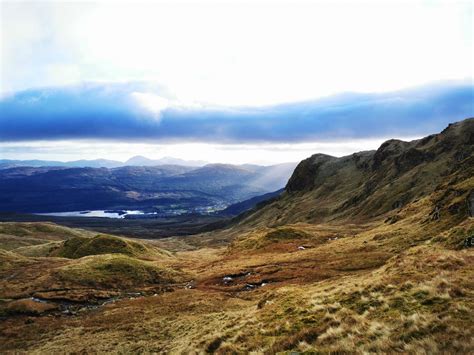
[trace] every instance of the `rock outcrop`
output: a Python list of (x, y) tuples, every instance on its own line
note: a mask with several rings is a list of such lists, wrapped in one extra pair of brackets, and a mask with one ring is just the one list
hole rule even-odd
[(433, 213), (433, 219), (437, 220), (446, 214), (443, 209), (449, 209), (449, 215), (468, 213), (472, 216), (474, 212), (473, 189), (471, 178), (474, 174), (474, 117), (450, 125), (440, 133), (409, 142), (394, 139), (386, 141), (375, 151), (361, 152), (339, 158), (321, 154), (316, 154), (302, 161), (297, 167), (286, 185), (285, 192), (277, 199), (246, 218), (241, 224), (258, 222), (254, 216), (259, 216), (258, 224), (262, 225), (262, 220), (271, 226), (304, 221), (313, 222), (324, 222), (330, 220), (365, 220), (397, 210), (416, 200), (434, 193), (430, 209)]

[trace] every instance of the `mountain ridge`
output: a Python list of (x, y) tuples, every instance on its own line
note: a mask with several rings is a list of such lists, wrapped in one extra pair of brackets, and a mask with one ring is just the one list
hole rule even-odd
[(36, 159), (30, 160), (22, 160), (0, 159), (0, 169), (15, 167), (86, 167), (99, 168), (103, 167), (108, 168), (115, 168), (127, 166), (151, 166), (174, 165), (198, 167), (208, 164), (208, 162), (199, 160), (187, 160), (170, 157), (165, 157), (158, 159), (150, 159), (143, 156), (137, 155), (123, 162), (121, 161), (105, 159), (97, 159), (87, 160), (85, 159), (69, 161), (43, 160)]
[[(474, 117), (448, 125), (441, 133), (408, 142), (393, 139), (385, 141), (377, 150), (360, 152), (338, 158), (323, 154), (316, 154), (300, 162), (295, 169), (280, 197), (245, 218), (240, 224), (263, 225), (257, 219), (264, 219), (268, 225), (278, 225), (301, 222), (317, 223), (331, 221), (356, 220), (365, 221), (384, 215), (409, 204), (418, 198), (432, 194), (450, 175), (457, 174), (458, 179), (462, 177), (468, 179), (473, 172), (474, 134)], [(469, 193), (463, 190), (463, 196)]]
[(208, 162), (200, 160), (186, 160), (167, 156), (159, 159), (152, 159), (139, 155), (130, 158), (123, 163), (123, 165), (142, 166), (147, 166), (170, 165), (178, 165), (195, 167), (199, 167), (208, 164)]

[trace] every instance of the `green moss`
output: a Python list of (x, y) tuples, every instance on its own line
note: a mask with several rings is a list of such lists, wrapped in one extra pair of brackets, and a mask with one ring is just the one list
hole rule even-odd
[(60, 242), (49, 242), (44, 244), (26, 246), (17, 248), (13, 250), (14, 252), (24, 256), (31, 257), (44, 257), (48, 256), (52, 253), (63, 244)]
[(122, 255), (115, 255), (110, 254), (106, 255), (89, 256), (82, 259), (76, 263), (60, 268), (56, 273), (60, 280), (79, 284), (87, 286), (121, 288), (137, 285), (150, 284), (165, 284), (177, 282), (183, 279), (183, 275), (176, 271), (145, 261)]
[(61, 248), (54, 252), (54, 255), (57, 256), (74, 259), (90, 255), (113, 254), (122, 254), (135, 257), (148, 256), (152, 255), (155, 251), (148, 247), (140, 243), (108, 235), (98, 235), (92, 238), (76, 237), (66, 240)]
[(448, 234), (443, 236), (439, 236), (435, 241), (440, 242), (450, 249), (454, 249), (458, 250), (463, 248), (465, 239), (470, 236), (474, 235), (474, 227), (464, 227), (460, 226), (452, 229)]
[(425, 300), (429, 294), (429, 292), (422, 290), (420, 290), (415, 292), (414, 291), (413, 296), (414, 298), (421, 302)]
[(320, 241), (310, 234), (295, 228), (283, 227), (275, 229), (263, 234), (257, 234), (241, 238), (233, 243), (231, 248), (236, 250), (238, 249), (242, 250), (243, 249), (254, 250), (263, 248), (273, 243), (293, 241), (299, 240), (300, 241), (311, 241), (313, 244)]
[[(344, 306), (358, 313), (358, 314), (362, 314), (366, 311), (371, 308), (377, 308), (383, 305), (384, 302), (374, 298), (367, 298), (369, 295), (365, 289), (364, 292), (355, 291), (346, 296), (342, 297), (339, 302)], [(362, 299), (362, 296), (367, 297), (364, 299)]]
[(389, 303), (390, 308), (393, 308), (401, 311), (404, 313), (405, 313), (410, 310), (409, 309), (408, 305), (404, 297), (394, 297)]

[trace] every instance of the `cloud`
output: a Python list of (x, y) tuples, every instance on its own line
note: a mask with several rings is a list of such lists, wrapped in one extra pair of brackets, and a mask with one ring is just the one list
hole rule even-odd
[(266, 0), (240, 1), (176, 0), (142, 1), (51, 1), (2, 1), (0, 5), (2, 56), (0, 91), (17, 91), (41, 87), (77, 84), (90, 81), (113, 81), (156, 80), (172, 90), (178, 99), (185, 102), (194, 101), (223, 105), (263, 105), (304, 100), (345, 91), (388, 91), (438, 80), (473, 77), (472, 1), (435, 1), (417, 0), (407, 1), (287, 0), (275, 2)]
[(161, 112), (166, 109), (170, 107), (171, 105), (170, 101), (158, 95), (150, 93), (132, 92), (131, 97), (137, 101), (140, 106), (159, 117)]
[[(185, 105), (176, 101), (165, 91), (144, 83), (94, 84), (37, 90), (29, 90), (5, 97), (0, 102), (0, 141), (11, 141), (97, 139), (105, 140), (161, 142), (254, 143), (270, 142), (277, 143), (332, 141), (350, 138), (356, 139), (399, 136), (418, 136), (438, 131), (451, 122), (474, 116), (473, 103), (473, 84), (469, 81), (438, 84), (381, 94), (347, 93), (309, 101), (262, 107), (239, 107), (229, 108), (214, 106)], [(161, 119), (156, 119), (158, 113)]]

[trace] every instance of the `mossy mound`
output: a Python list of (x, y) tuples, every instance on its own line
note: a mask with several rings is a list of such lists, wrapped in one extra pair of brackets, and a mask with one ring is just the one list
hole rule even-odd
[(294, 240), (309, 239), (313, 236), (301, 230), (299, 230), (292, 228), (284, 227), (286, 228), (279, 228), (269, 232), (264, 236), (266, 240), (277, 241)]
[(166, 255), (164, 251), (159, 250), (155, 248), (149, 247), (141, 243), (123, 239), (118, 237), (107, 235), (98, 235), (92, 238), (80, 237), (76, 237), (66, 240), (61, 247), (52, 252), (51, 256), (56, 256), (74, 259), (92, 255), (111, 254), (122, 254), (134, 257), (150, 257), (157, 254)]
[(136, 286), (152, 285), (153, 284), (164, 285), (179, 282), (184, 280), (182, 273), (150, 262), (141, 260), (124, 255), (109, 254), (84, 257), (73, 264), (62, 267), (55, 272), (60, 281), (98, 288), (110, 288), (121, 289)]

